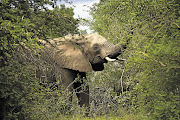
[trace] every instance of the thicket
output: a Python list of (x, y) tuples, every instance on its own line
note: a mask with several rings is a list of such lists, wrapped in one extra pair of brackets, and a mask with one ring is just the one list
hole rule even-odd
[[(53, 110), (56, 115), (56, 108), (61, 109), (60, 105), (62, 105), (64, 101), (60, 100), (59, 105), (53, 105), (59, 103), (56, 101), (62, 98), (57, 97), (60, 93), (56, 91), (53, 91), (49, 88), (43, 87), (44, 85), (43, 80), (37, 79), (37, 69), (43, 70), (47, 72), (49, 65), (45, 64), (41, 61), (34, 55), (38, 56), (39, 51), (36, 49), (39, 46), (36, 39), (37, 37), (44, 39), (64, 36), (70, 33), (78, 33), (78, 20), (73, 18), (74, 13), (72, 8), (67, 8), (63, 5), (59, 6), (56, 5), (57, 0), (1, 0), (0, 3), (0, 53), (0, 119), (18, 119), (22, 120), (27, 119), (46, 119), (52, 117), (52, 112), (48, 112)], [(23, 43), (33, 52), (28, 53), (23, 47), (21, 43)], [(53, 7), (53, 10), (48, 10), (47, 5)]]
[[(106, 0), (101, 0), (100, 3), (94, 5), (91, 10), (91, 15), (93, 16), (92, 29), (115, 43), (128, 44), (121, 57), (125, 59), (124, 63), (110, 64), (108, 68), (95, 78), (95, 81), (101, 84), (95, 84), (100, 88), (107, 91), (112, 91), (111, 96), (114, 94), (114, 91), (119, 92), (120, 96), (114, 95), (114, 98), (117, 102), (119, 106), (114, 108), (115, 114), (121, 115), (121, 117), (126, 116), (130, 113), (134, 114), (136, 119), (179, 119), (180, 117), (180, 68), (180, 19), (180, 0)], [(126, 111), (123, 115), (121, 109)]]

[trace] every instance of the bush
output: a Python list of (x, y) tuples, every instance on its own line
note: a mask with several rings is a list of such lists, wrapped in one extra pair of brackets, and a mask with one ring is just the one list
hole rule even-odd
[[(58, 37), (72, 33), (78, 33), (78, 20), (73, 18), (74, 13), (72, 8), (67, 8), (63, 5), (59, 7), (56, 4), (56, 0), (40, 0), (36, 1), (28, 0), (23, 0), (19, 1), (13, 0), (1, 0), (0, 5), (1, 16), (0, 21), (1, 26), (0, 29), (0, 94), (0, 119), (43, 119), (47, 117), (46, 113), (42, 107), (46, 108), (45, 110), (49, 111), (57, 108), (53, 108), (53, 105), (58, 103), (57, 102), (53, 103), (52, 101), (61, 101), (58, 107), (65, 104), (61, 102), (66, 98), (60, 97), (54, 97), (59, 96), (60, 92), (47, 92), (52, 90), (48, 87), (52, 84), (46, 85), (47, 81), (38, 79), (37, 73), (38, 68), (40, 70), (44, 69), (51, 68), (51, 66), (42, 62), (38, 59), (39, 47), (36, 37), (45, 39), (49, 38)], [(22, 43), (29, 49), (33, 51), (30, 53), (26, 53), (28, 52), (21, 48), (23, 47)], [(47, 4), (55, 8), (52, 10), (48, 10), (45, 6)], [(48, 104), (47, 101), (52, 102), (52, 104)], [(47, 87), (42, 87), (45, 85)], [(60, 109), (63, 107), (61, 107), (57, 109)]]
[[(121, 1), (111, 0), (107, 1), (105, 0), (93, 6), (91, 14), (93, 15), (94, 20), (92, 23), (92, 28), (100, 34), (108, 38), (112, 41), (127, 45), (128, 43), (127, 49), (123, 52), (122, 56), (127, 60), (125, 66), (124, 65), (125, 70), (123, 76), (121, 72), (114, 76), (119, 76), (119, 79), (123, 77), (123, 81), (131, 82), (129, 97), (125, 99), (129, 102), (128, 108), (132, 110), (136, 108), (137, 116), (143, 116), (147, 119), (179, 119), (179, 81), (179, 59), (180, 55), (179, 46), (179, 17), (179, 10), (180, 2), (176, 0), (170, 1), (163, 0), (139, 1), (133, 0)], [(110, 77), (111, 81), (113, 79)]]

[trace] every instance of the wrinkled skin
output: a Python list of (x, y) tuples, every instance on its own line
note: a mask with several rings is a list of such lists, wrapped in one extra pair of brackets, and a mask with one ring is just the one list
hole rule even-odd
[[(114, 45), (110, 43), (103, 37), (95, 33), (94, 34), (90, 34), (82, 36), (75, 35), (73, 36), (69, 35), (62, 38), (58, 38), (51, 40), (49, 40), (50, 44), (43, 40), (38, 40), (45, 46), (42, 53), (42, 58), (46, 61), (55, 63), (56, 67), (61, 74), (61, 78), (62, 80), (63, 81), (58, 84), (59, 89), (62, 86), (72, 92), (75, 88), (77, 97), (78, 97), (80, 106), (84, 106), (88, 107), (89, 105), (89, 88), (88, 84), (82, 91), (83, 78), (86, 78), (86, 72), (97, 71), (102, 71), (104, 68), (104, 63), (106, 63), (109, 61), (114, 61), (121, 52), (121, 46), (119, 45)], [(77, 76), (80, 76), (81, 82), (74, 82), (74, 81)], [(52, 59), (47, 59), (47, 58), (51, 58)]]

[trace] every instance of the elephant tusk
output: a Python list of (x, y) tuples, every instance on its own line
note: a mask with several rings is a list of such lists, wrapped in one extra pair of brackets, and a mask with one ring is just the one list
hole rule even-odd
[(112, 59), (108, 57), (105, 57), (106, 60), (112, 62), (116, 60), (117, 59)]

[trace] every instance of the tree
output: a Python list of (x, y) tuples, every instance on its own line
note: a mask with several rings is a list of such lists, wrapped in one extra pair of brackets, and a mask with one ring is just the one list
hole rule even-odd
[[(56, 4), (56, 0), (1, 0), (0, 3), (0, 37), (0, 112), (0, 119), (27, 119), (33, 116), (27, 116), (27, 114), (31, 115), (32, 114), (28, 107), (32, 104), (32, 100), (37, 100), (37, 96), (43, 96), (46, 90), (40, 86), (36, 77), (36, 68), (38, 67), (38, 63), (32, 59), (31, 54), (27, 55), (24, 54), (25, 51), (19, 49), (22, 49), (22, 43), (26, 44), (26, 46), (33, 50), (35, 55), (37, 55), (39, 46), (36, 39), (37, 37), (45, 39), (49, 38), (58, 37), (72, 33), (78, 33), (78, 20), (73, 18), (74, 13), (72, 8), (67, 8), (62, 4), (59, 8)], [(53, 7), (53, 10), (49, 10), (45, 5), (47, 4)], [(36, 106), (37, 102), (34, 106)]]
[(180, 19), (179, 10), (180, 2), (177, 0), (168, 1), (164, 0), (139, 1), (133, 0), (122, 1), (112, 0), (104, 0), (97, 4), (93, 7), (91, 13), (94, 19), (93, 26), (92, 28), (96, 30), (96, 31), (110, 40), (124, 44), (128, 41), (129, 43), (126, 50), (124, 52), (122, 56), (128, 60), (125, 66), (125, 72), (123, 76), (122, 75), (124, 81), (132, 81), (133, 83), (130, 93), (131, 97), (131, 101), (129, 101), (132, 106), (131, 106), (138, 114), (142, 114), (150, 119), (178, 119), (180, 110), (179, 107), (179, 90), (180, 82), (179, 84), (180, 72), (180, 48), (179, 34), (180, 26), (179, 28)]

